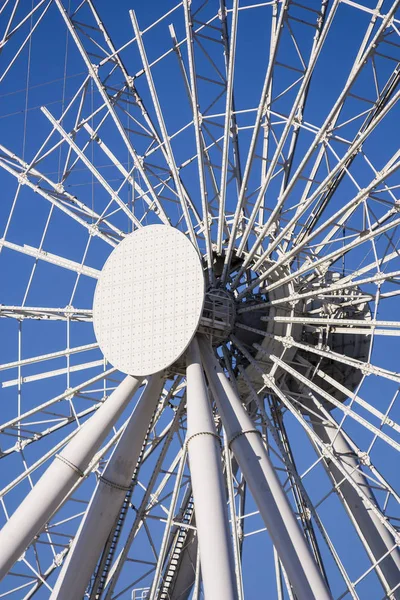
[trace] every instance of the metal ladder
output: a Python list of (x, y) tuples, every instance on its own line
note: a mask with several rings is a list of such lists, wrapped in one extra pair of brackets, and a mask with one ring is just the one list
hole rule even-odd
[[(169, 600), (170, 596), (169, 595), (177, 574), (178, 570), (179, 561), (187, 539), (189, 528), (181, 525), (177, 530), (170, 554), (168, 566), (164, 574), (158, 597), (159, 600)], [(194, 512), (194, 505), (193, 496), (190, 496), (183, 514), (182, 521), (183, 525), (189, 525), (192, 520)]]
[(136, 482), (138, 473), (147, 444), (151, 430), (152, 430), (157, 409), (156, 408), (150, 422), (132, 479), (131, 485), (125, 496), (121, 509), (105, 545), (91, 589), (90, 600), (96, 600), (100, 599), (106, 583), (108, 574), (114, 558), (116, 549), (128, 511), (131, 503), (131, 499)]

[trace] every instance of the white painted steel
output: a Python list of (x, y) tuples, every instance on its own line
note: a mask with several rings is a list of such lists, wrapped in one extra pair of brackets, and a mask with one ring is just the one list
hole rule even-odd
[(0, 532), (0, 578), (4, 576), (18, 559), (63, 501), (76, 482), (83, 476), (83, 471), (88, 465), (91, 459), (104, 440), (140, 385), (141, 380), (128, 376), (120, 384), (104, 403), (55, 459), (17, 509)]
[(237, 598), (235, 579), (232, 539), (228, 524), (227, 501), (222, 472), (221, 451), (220, 441), (217, 434), (206, 386), (198, 343), (195, 337), (187, 351), (187, 443), (195, 509), (195, 514), (200, 556), (201, 571), (205, 597), (209, 600), (232, 600)]
[(136, 231), (124, 239), (108, 258), (99, 278), (94, 298), (93, 320), (96, 337), (100, 347), (109, 362), (125, 373), (137, 376), (144, 376), (158, 372), (173, 364), (184, 352), (194, 335), (200, 320), (204, 301), (204, 280), (201, 262), (196, 250), (186, 236), (176, 229), (162, 225), (152, 225)]
[[(0, 554), (26, 551), (0, 589), (0, 597), (103, 598), (132, 598), (146, 587), (152, 600), (199, 600), (204, 587), (206, 598), (248, 594), (266, 584), (270, 597), (293, 600), (329, 596), (318, 570), (325, 575), (336, 599), (383, 598), (400, 600), (399, 481), (397, 477), (399, 386), (394, 347), (400, 338), (400, 328), (393, 311), (399, 295), (399, 189), (400, 151), (393, 142), (400, 92), (399, 44), (400, 0), (372, 0), (366, 3), (345, 0), (240, 2), (236, 0), (187, 0), (149, 15), (144, 2), (131, 15), (133, 29), (115, 26), (115, 43), (105, 25), (129, 17), (124, 1), (103, 12), (99, 0), (25, 2), (5, 0), (0, 7), (0, 66), (2, 140), (0, 158), (4, 196), (0, 218), (0, 320), (5, 332), (0, 371), (16, 369), (1, 380), (3, 421), (0, 425), (1, 490), (0, 505), (4, 523), (31, 489), (36, 472), (61, 452), (35, 489), (4, 530), (11, 539), (0, 537)], [(114, 431), (87, 465), (86, 449), (102, 431), (101, 422), (91, 441), (82, 438), (80, 423), (102, 407), (115, 385), (111, 377), (119, 369), (136, 377), (167, 367), (163, 407), (156, 411), (151, 432), (146, 427), (154, 406), (148, 386), (126, 430)], [(195, 337), (199, 317), (224, 368), (209, 377), (217, 389), (215, 418), (231, 427), (224, 431), (225, 483)], [(216, 305), (200, 319), (205, 284), (235, 299), (228, 328)], [(119, 512), (143, 435), (147, 446), (139, 453), (140, 481), (131, 498), (138, 511), (127, 510), (127, 497)], [(100, 349), (78, 323), (93, 321), (93, 289), (98, 278), (107, 284), (94, 318)], [(102, 465), (116, 443), (116, 449), (97, 488), (86, 496), (90, 480), (73, 496), (83, 479)], [(276, 560), (249, 565), (252, 541), (256, 533)], [(115, 367), (77, 383), (76, 374), (109, 360)], [(44, 74), (38, 57), (50, 38), (52, 51), (50, 72)], [(252, 527), (254, 498), (269, 528)], [(342, 61), (331, 61), (331, 49), (346, 41)], [(46, 517), (51, 516), (38, 537), (28, 532)], [(328, 410), (343, 413), (339, 426), (333, 424)], [(231, 541), (234, 548), (236, 580), (232, 585)], [(78, 435), (80, 441), (73, 459), (70, 441)], [(265, 431), (272, 441), (265, 449), (259, 434)], [(61, 293), (69, 279), (75, 282), (71, 294)], [(36, 392), (50, 384), (44, 403)], [(305, 434), (317, 453), (302, 447)], [(226, 522), (227, 494), (233, 539)], [(132, 257), (124, 250), (140, 238)], [(191, 360), (184, 378), (185, 347)], [(276, 451), (277, 469), (268, 459)], [(131, 464), (122, 474), (120, 460)], [(51, 590), (65, 561), (58, 585)]]
[[(376, 571), (386, 592), (396, 588), (400, 580), (400, 552), (393, 537), (374, 512), (369, 509), (348, 481), (344, 480), (342, 473), (331, 461), (324, 461), (325, 468), (332, 479), (344, 501), (345, 506), (356, 527), (358, 534), (362, 540), (373, 562), (380, 561)], [(330, 425), (322, 416), (319, 421), (314, 414), (311, 424), (322, 441), (326, 444), (331, 445), (333, 450), (340, 460), (343, 468), (364, 492), (374, 505), (378, 505), (368, 480), (360, 469), (360, 463), (350, 445), (341, 431)], [(393, 598), (400, 599), (400, 588), (393, 593)], [(391, 553), (382, 560), (379, 560), (389, 552)]]
[(164, 379), (162, 373), (151, 377), (132, 413), (121, 437), (100, 479), (94, 492), (87, 511), (78, 531), (51, 595), (52, 600), (66, 600), (83, 597), (85, 591), (107, 539), (118, 515), (131, 480), (149, 427), (150, 422), (160, 396)]
[(332, 597), (307, 545), (286, 495), (271, 463), (260, 435), (244, 408), (237, 394), (226, 377), (208, 342), (204, 339), (198, 339), (204, 366), (212, 393), (230, 442), (230, 446), (242, 471), (290, 581), (299, 600), (330, 600)]

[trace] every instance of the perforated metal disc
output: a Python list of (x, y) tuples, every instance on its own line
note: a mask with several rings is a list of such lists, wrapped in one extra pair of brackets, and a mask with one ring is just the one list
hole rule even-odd
[(111, 254), (104, 266), (95, 291), (93, 313), (95, 335), (103, 353), (110, 363), (126, 374), (144, 376), (163, 370), (172, 364), (183, 354), (196, 332), (202, 312), (204, 299), (204, 279), (202, 267), (198, 254), (186, 236), (176, 229), (163, 225), (152, 225), (136, 231), (125, 238)]

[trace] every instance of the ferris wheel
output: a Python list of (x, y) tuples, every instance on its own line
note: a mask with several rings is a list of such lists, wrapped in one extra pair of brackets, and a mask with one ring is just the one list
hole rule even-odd
[(0, 500), (0, 598), (21, 599), (244, 600), (264, 598), (282, 600), (400, 600), (400, 402), (399, 398), (400, 168), (400, 0), (184, 0), (178, 3), (77, 0), (3, 0), (0, 9), (0, 330)]

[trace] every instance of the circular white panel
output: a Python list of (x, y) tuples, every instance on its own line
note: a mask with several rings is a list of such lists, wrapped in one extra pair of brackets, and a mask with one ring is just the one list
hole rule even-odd
[(197, 330), (203, 307), (205, 287), (202, 265), (195, 248), (184, 234), (178, 230), (164, 225), (152, 225), (135, 231), (124, 239), (113, 251), (104, 266), (95, 291), (93, 313), (95, 335), (103, 353), (110, 363), (124, 373), (139, 376), (146, 376), (162, 370), (174, 363), (185, 351)]

